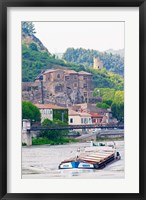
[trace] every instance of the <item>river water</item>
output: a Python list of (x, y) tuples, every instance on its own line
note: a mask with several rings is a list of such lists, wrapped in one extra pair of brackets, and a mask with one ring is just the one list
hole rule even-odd
[(91, 143), (76, 143), (61, 145), (52, 145), (54, 146), (46, 145), (42, 145), (27, 147), (22, 147), (22, 178), (29, 179), (29, 178), (34, 179), (60, 178), (76, 178), (74, 179), (80, 178), (78, 179), (84, 178), (88, 179), (95, 178), (124, 178), (124, 141), (115, 141), (116, 145), (117, 151), (119, 151), (121, 156), (121, 159), (112, 163), (108, 164), (104, 169), (97, 170), (93, 169), (58, 169), (60, 162), (71, 157), (75, 156), (78, 148), (80, 147), (81, 151), (85, 147), (89, 147)]

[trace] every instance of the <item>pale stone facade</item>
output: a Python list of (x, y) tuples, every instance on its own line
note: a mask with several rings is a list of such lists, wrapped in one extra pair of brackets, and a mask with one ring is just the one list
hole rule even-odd
[(101, 60), (98, 58), (93, 58), (93, 69), (96, 69), (101, 70), (103, 68), (103, 64)]
[[(97, 97), (93, 97), (92, 92), (93, 92), (92, 85), (92, 74), (83, 71), (77, 72), (73, 70), (61, 69), (50, 69), (43, 72), (37, 76), (35, 82), (23, 82), (22, 85), (22, 100), (25, 100), (30, 101), (35, 104), (37, 103), (54, 104), (65, 107), (76, 104), (88, 102), (86, 103), (96, 103), (102, 101)], [(43, 96), (42, 93), (42, 89), (43, 91)]]
[(69, 109), (69, 125), (81, 125), (92, 124), (92, 122), (91, 115), (87, 113), (83, 112), (84, 113), (80, 112), (76, 112), (72, 110)]
[(35, 107), (36, 105), (39, 109), (41, 114), (41, 122), (45, 121), (44, 120), (44, 119), (48, 119), (52, 121), (53, 119), (53, 110), (56, 109), (54, 110), (58, 109), (61, 110), (59, 109), (63, 110), (67, 108), (60, 107), (55, 105), (49, 104), (35, 104)]
[[(77, 72), (73, 70), (61, 69), (49, 69), (51, 70), (47, 70), (40, 75), (43, 75), (43, 82), (48, 92), (49, 91), (52, 95), (56, 95), (54, 96), (58, 97), (64, 94), (66, 95), (66, 104), (69, 103), (67, 104), (72, 103), (70, 104), (78, 103), (87, 102), (89, 98), (92, 98), (92, 74), (83, 71)], [(39, 76), (36, 78), (36, 82), (38, 82)]]

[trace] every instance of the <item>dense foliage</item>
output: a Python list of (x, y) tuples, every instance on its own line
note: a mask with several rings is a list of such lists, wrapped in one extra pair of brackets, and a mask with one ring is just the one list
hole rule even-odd
[(93, 92), (93, 95), (98, 97), (102, 97), (103, 101), (104, 101), (108, 102), (108, 100), (110, 104), (111, 104), (114, 98), (115, 94), (115, 89), (111, 88), (95, 88)]
[(32, 138), (32, 144), (35, 145), (41, 145), (46, 144), (55, 145), (68, 143), (77, 142), (79, 141), (77, 139), (65, 138), (58, 139), (54, 140), (51, 140), (46, 137), (38, 137), (36, 138)]
[(63, 122), (68, 123), (68, 109), (53, 109), (53, 116), (54, 120), (57, 119)]
[(22, 45), (22, 81), (25, 82), (30, 82), (34, 81), (38, 74), (42, 72), (43, 70), (55, 68), (66, 67), (73, 69), (74, 69), (77, 71), (84, 70), (84, 67), (81, 65), (79, 65), (68, 63), (60, 59), (55, 58), (55, 56), (53, 55), (51, 55), (47, 52), (38, 51), (37, 46), (35, 43), (31, 43), (30, 45), (26, 45), (24, 42)]
[[(51, 55), (48, 51), (41, 51), (40, 45), (43, 46), (40, 40), (34, 36), (35, 28), (32, 22), (22, 22), (22, 33), (24, 38), (28, 35), (36, 39), (28, 43), (24, 40), (22, 40), (22, 82), (33, 82), (38, 75), (43, 71), (47, 69), (58, 68), (67, 68), (78, 71), (86, 71), (92, 73), (93, 77), (93, 88), (99, 87), (100, 88), (113, 88), (116, 90), (123, 90), (123, 78), (117, 74), (111, 72), (112, 71), (123, 75), (124, 64), (124, 60), (118, 55), (113, 55), (110, 53), (103, 53), (93, 50), (88, 50), (80, 48), (81, 49), (68, 48), (64, 55), (64, 59), (58, 59), (55, 55)], [(96, 70), (90, 67), (93, 65), (93, 57), (98, 57), (102, 60), (105, 68), (101, 70)]]
[[(55, 140), (64, 138), (64, 136), (69, 132), (66, 130), (58, 130), (60, 131), (56, 130), (43, 130), (41, 133), (42, 137), (46, 137), (50, 140)], [(46, 118), (42, 123), (42, 126), (45, 127), (53, 126), (58, 125), (66, 125), (66, 123), (61, 121), (58, 119), (56, 119), (52, 121)]]
[(83, 64), (88, 68), (93, 66), (93, 59), (94, 57), (98, 57), (103, 63), (104, 68), (105, 68), (109, 71), (123, 75), (124, 73), (124, 58), (119, 55), (113, 55), (112, 53), (100, 52), (96, 50), (85, 49), (81, 48), (76, 49), (72, 48), (68, 48), (64, 54), (63, 57), (63, 59), (69, 62), (72, 62), (78, 64)]
[(113, 116), (114, 117), (118, 119), (116, 120), (120, 120), (118, 121), (124, 123), (124, 91), (115, 91), (115, 89), (111, 88), (113, 89), (107, 88), (95, 88), (93, 93), (94, 95), (95, 96), (102, 97), (102, 101), (101, 103), (97, 103), (96, 106), (101, 108), (108, 109), (106, 108), (111, 108)]
[(37, 76), (42, 71), (46, 69), (57, 68), (62, 68), (60, 67), (72, 69), (77, 71), (81, 71), (83, 70), (89, 72), (93, 74), (93, 86), (94, 88), (99, 87), (101, 88), (105, 87), (114, 88), (117, 90), (122, 90), (123, 88), (123, 78), (121, 77), (117, 74), (111, 73), (109, 72), (105, 69), (100, 70), (100, 71), (88, 68), (87, 70), (83, 65), (78, 65), (73, 63), (65, 62), (64, 60), (58, 59), (53, 55), (51, 55), (46, 52), (44, 52), (38, 51), (36, 44), (32, 43), (30, 45), (22, 44), (22, 81), (25, 82), (33, 82)]
[(124, 80), (120, 75), (110, 72), (109, 72), (104, 68), (101, 70), (91, 69), (87, 69), (85, 70), (91, 73), (92, 73), (93, 77), (92, 82), (93, 80), (93, 88), (114, 88), (116, 90), (123, 90), (124, 86)]
[(123, 123), (124, 121), (124, 91), (116, 91), (115, 94), (113, 102), (111, 107), (114, 118), (115, 117), (121, 122)]
[(29, 119), (34, 122), (40, 122), (41, 120), (41, 114), (39, 110), (35, 105), (30, 102), (26, 101), (23, 101), (22, 104), (22, 119)]
[(111, 107), (107, 104), (103, 102), (100, 102), (95, 105), (99, 108), (106, 109), (110, 108)]
[(22, 22), (22, 32), (24, 32), (26, 34), (31, 35), (36, 33), (34, 25), (32, 22)]

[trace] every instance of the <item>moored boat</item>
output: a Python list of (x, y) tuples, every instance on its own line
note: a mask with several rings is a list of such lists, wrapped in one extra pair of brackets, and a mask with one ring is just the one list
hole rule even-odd
[[(109, 146), (103, 145), (93, 145), (92, 147), (88, 147), (84, 149), (84, 152), (80, 153), (74, 157), (63, 161), (59, 164), (59, 169), (71, 169), (75, 168), (82, 169), (100, 169), (104, 168), (107, 164), (115, 160), (119, 160), (120, 158), (120, 153), (116, 151), (116, 149), (114, 145)], [(79, 150), (78, 151), (79, 153)]]

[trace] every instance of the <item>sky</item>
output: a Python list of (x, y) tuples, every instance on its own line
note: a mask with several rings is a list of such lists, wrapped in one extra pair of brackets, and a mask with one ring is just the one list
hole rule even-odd
[(67, 50), (66, 49), (71, 47), (76, 48), (95, 49), (93, 50), (104, 51), (110, 49), (116, 50), (123, 49), (124, 47), (124, 22), (32, 22), (35, 26), (36, 32), (35, 36), (39, 38), (45, 47), (47, 47), (48, 51), (53, 54), (54, 53), (63, 53)]

